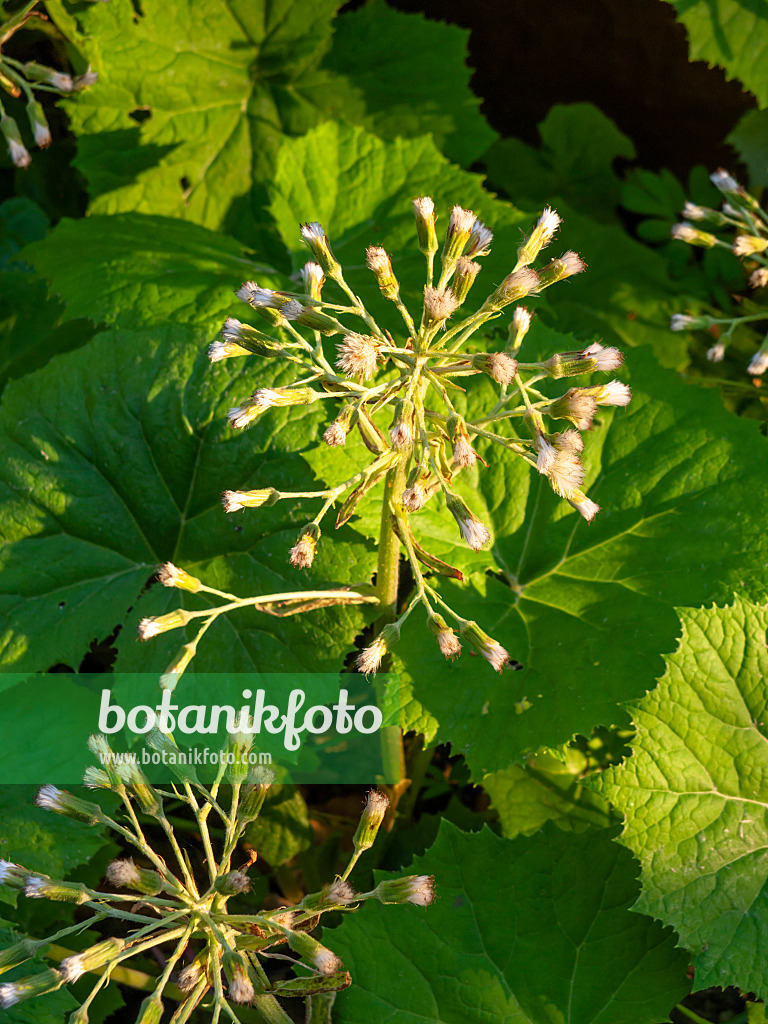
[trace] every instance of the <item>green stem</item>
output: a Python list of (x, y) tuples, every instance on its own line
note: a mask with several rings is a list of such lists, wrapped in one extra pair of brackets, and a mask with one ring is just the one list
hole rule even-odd
[(700, 1016), (680, 1003), (675, 1006), (676, 1010), (687, 1017), (696, 1024), (711, 1024), (711, 1022)]
[(393, 468), (389, 470), (385, 479), (380, 530), (376, 593), (381, 610), (380, 626), (395, 620), (399, 579), (399, 564), (400, 542), (394, 531), (391, 520), (392, 512), (391, 505), (392, 501), (398, 499), (404, 488), (406, 477), (406, 462), (402, 458)]

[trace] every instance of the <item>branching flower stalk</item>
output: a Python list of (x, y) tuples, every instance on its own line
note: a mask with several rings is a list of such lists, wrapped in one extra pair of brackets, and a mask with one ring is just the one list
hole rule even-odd
[[(672, 237), (698, 247), (727, 249), (741, 258), (748, 275), (748, 285), (755, 290), (768, 288), (768, 214), (754, 197), (722, 168), (710, 175), (712, 181), (724, 196), (721, 210), (716, 210), (687, 202), (683, 210), (684, 221), (673, 226)], [(670, 326), (673, 331), (717, 329), (717, 340), (707, 351), (707, 358), (713, 362), (721, 362), (737, 327), (744, 324), (768, 320), (768, 310), (756, 308), (754, 303), (745, 302), (746, 314), (733, 317), (681, 314), (672, 315)], [(760, 377), (768, 371), (768, 333), (747, 367), (747, 373)], [(698, 221), (707, 223), (711, 230), (707, 231), (697, 226)], [(730, 241), (718, 236), (727, 233)]]
[[(81, 951), (63, 956), (56, 967), (0, 985), (0, 1005), (4, 1010), (93, 975), (92, 991), (70, 1018), (71, 1024), (87, 1024), (89, 1008), (100, 992), (125, 973), (123, 969), (133, 957), (154, 949), (162, 952), (165, 967), (140, 1009), (136, 1024), (158, 1024), (169, 1001), (177, 1001), (170, 1021), (181, 1024), (199, 1007), (208, 1011), (213, 1024), (223, 1018), (238, 1023), (237, 1006), (251, 1005), (268, 1024), (289, 1024), (290, 1018), (276, 997), (328, 999), (352, 982), (339, 957), (310, 935), (325, 912), (355, 910), (368, 899), (426, 907), (435, 899), (432, 876), (413, 876), (383, 881), (369, 892), (357, 893), (347, 878), (360, 855), (372, 846), (388, 806), (388, 796), (374, 789), (369, 793), (353, 842), (355, 851), (345, 872), (318, 892), (308, 894), (295, 906), (243, 914), (229, 911), (230, 898), (247, 894), (251, 885), (248, 872), (256, 857), (240, 865), (236, 849), (247, 826), (257, 819), (273, 777), (269, 769), (250, 765), (247, 756), (252, 737), (235, 733), (222, 753), (218, 775), (211, 787), (200, 785), (193, 768), (176, 757), (167, 759), (176, 778), (169, 791), (152, 786), (136, 762), (115, 756), (103, 735), (93, 735), (88, 743), (101, 764), (85, 770), (85, 786), (111, 790), (121, 798), (124, 812), (121, 821), (107, 815), (99, 805), (51, 785), (40, 787), (36, 805), (88, 825), (106, 825), (136, 850), (143, 865), (126, 856), (109, 863), (104, 889), (96, 890), (77, 882), (55, 879), (9, 861), (0, 861), (0, 882), (28, 897), (76, 904), (87, 914), (81, 921), (41, 940), (24, 939), (0, 952), (0, 974), (25, 963), (56, 942), (112, 920), (120, 934), (108, 937)], [(196, 877), (163, 808), (167, 799), (186, 805), (196, 821), (205, 855), (206, 879)], [(272, 983), (268, 976), (269, 960), (290, 951), (297, 977)], [(147, 838), (146, 823), (160, 827), (173, 851), (175, 863), (169, 866)], [(179, 753), (170, 735), (155, 730), (147, 739), (156, 752)], [(215, 855), (208, 818), (213, 813), (224, 828), (223, 848)]]
[[(73, 76), (35, 62), (21, 62), (2, 52), (3, 47), (15, 33), (33, 19), (47, 20), (47, 16), (36, 8), (40, 0), (30, 0), (0, 25), (0, 88), (15, 99), (24, 96), (29, 127), (36, 146), (44, 148), (50, 145), (52, 137), (43, 108), (35, 94), (43, 91), (62, 96), (85, 89), (97, 81), (98, 75), (89, 68), (83, 75)], [(10, 157), (16, 167), (27, 168), (31, 161), (31, 156), (23, 140), (17, 121), (9, 115), (0, 100), (0, 130), (4, 136)]]
[[(589, 429), (600, 406), (624, 406), (631, 400), (630, 388), (618, 381), (574, 387), (552, 397), (539, 390), (544, 383), (619, 368), (623, 356), (618, 350), (595, 343), (579, 351), (560, 352), (543, 361), (521, 361), (520, 351), (531, 323), (531, 312), (517, 303), (586, 270), (583, 260), (570, 250), (537, 271), (532, 266), (551, 242), (561, 221), (555, 210), (546, 208), (519, 248), (511, 270), (472, 313), (462, 310), (491, 246), (493, 233), (470, 211), (455, 205), (440, 248), (433, 199), (421, 196), (413, 201), (418, 243), (427, 265), (421, 308), (415, 317), (405, 306), (389, 254), (379, 246), (368, 246), (365, 259), (383, 297), (391, 302), (402, 323), (400, 330), (382, 328), (347, 282), (320, 223), (303, 224), (301, 234), (313, 257), (301, 271), (301, 292), (275, 291), (247, 281), (235, 293), (266, 322), (264, 330), (229, 317), (208, 353), (212, 362), (253, 354), (294, 363), (297, 379), (288, 386), (259, 389), (228, 412), (233, 429), (245, 429), (273, 408), (330, 403), (329, 422), (321, 438), (330, 447), (343, 446), (354, 429), (361, 435), (367, 453), (359, 471), (333, 487), (313, 492), (282, 492), (272, 488), (224, 491), (222, 503), (227, 514), (307, 497), (319, 501), (317, 515), (302, 528), (288, 559), (298, 569), (313, 565), (325, 518), (338, 502), (335, 527), (343, 526), (382, 480), (384, 488), (376, 595), (385, 625), (357, 660), (358, 670), (374, 674), (398, 639), (402, 624), (419, 607), (444, 656), (459, 656), (462, 640), (500, 672), (510, 660), (501, 644), (449, 606), (429, 581), (431, 572), (462, 580), (462, 572), (427, 551), (415, 535), (422, 509), (440, 503), (454, 519), (462, 541), (477, 551), (491, 543), (491, 531), (454, 489), (456, 475), (480, 463), (493, 471), (474, 449), (477, 439), (490, 442), (544, 476), (554, 491), (590, 522), (600, 509), (583, 491), (582, 432)], [(219, 594), (227, 603), (205, 612), (181, 611), (142, 621), (138, 631), (143, 640), (206, 615), (201, 631), (165, 676), (178, 676), (193, 655), (199, 638), (215, 616), (236, 607), (291, 600), (295, 611), (299, 594), (243, 599)], [(454, 403), (474, 377), (492, 381), (498, 392), (482, 415), (463, 416)], [(505, 345), (494, 351), (467, 352), (466, 344), (487, 324), (513, 308)], [(397, 575), (401, 547), (405, 551), (416, 583), (413, 596), (398, 616)], [(166, 586), (218, 595), (174, 566), (164, 565), (159, 577)], [(327, 281), (338, 287), (340, 301), (325, 301), (321, 296)], [(304, 595), (305, 602), (334, 600), (319, 594)], [(337, 600), (364, 600), (361, 594), (336, 595)]]

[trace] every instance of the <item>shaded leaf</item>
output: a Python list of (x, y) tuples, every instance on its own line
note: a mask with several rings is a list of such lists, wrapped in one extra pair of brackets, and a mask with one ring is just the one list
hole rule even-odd
[(324, 942), (340, 955), (353, 977), (353, 987), (338, 996), (333, 1017), (341, 1023), (363, 1020), (476, 1024), (543, 1024), (556, 1021), (572, 1024), (655, 1024), (688, 989), (685, 954), (674, 949), (675, 935), (652, 920), (629, 911), (638, 889), (632, 858), (610, 841), (611, 832), (589, 830), (581, 835), (566, 835), (550, 828), (529, 839), (506, 840), (487, 831), (469, 835), (444, 822), (433, 847), (413, 862), (410, 872), (435, 874), (438, 897), (432, 907), (382, 906), (372, 901), (334, 930), (324, 932)]
[(311, 827), (306, 803), (300, 792), (292, 786), (271, 787), (268, 793), (264, 806), (258, 818), (248, 826), (244, 835), (244, 842), (254, 848), (259, 860), (263, 860), (273, 867), (278, 867), (312, 845), (313, 832)]

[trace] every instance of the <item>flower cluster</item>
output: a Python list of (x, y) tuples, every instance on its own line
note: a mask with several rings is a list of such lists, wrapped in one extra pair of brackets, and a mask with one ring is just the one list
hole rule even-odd
[[(720, 169), (711, 175), (711, 180), (724, 196), (720, 211), (686, 202), (683, 212), (685, 220), (673, 226), (671, 233), (673, 238), (698, 247), (728, 249), (741, 259), (748, 274), (748, 284), (752, 290), (768, 288), (768, 214), (754, 198), (726, 171)], [(748, 313), (734, 317), (720, 317), (704, 315), (674, 314), (669, 327), (674, 331), (707, 329), (715, 335), (717, 341), (707, 349), (707, 358), (714, 362), (722, 361), (736, 327), (742, 324), (768, 319), (768, 311), (754, 311), (754, 305), (747, 305)], [(760, 347), (753, 356), (746, 372), (759, 377), (768, 371), (768, 334)], [(712, 230), (705, 230), (697, 225), (703, 222)], [(715, 233), (728, 234), (728, 241)]]
[[(237, 1024), (234, 1005), (249, 1004), (274, 1024), (291, 1024), (277, 996), (329, 998), (352, 982), (339, 957), (310, 934), (326, 912), (355, 910), (368, 899), (426, 907), (435, 899), (432, 876), (412, 876), (382, 881), (369, 892), (357, 893), (347, 878), (360, 855), (371, 847), (388, 809), (388, 796), (379, 790), (370, 791), (353, 840), (354, 852), (343, 875), (293, 906), (251, 913), (233, 913), (227, 905), (230, 898), (246, 896), (251, 886), (248, 871), (256, 857), (237, 865), (238, 844), (247, 826), (257, 819), (273, 777), (269, 769), (244, 765), (248, 738), (232, 736), (215, 783), (209, 788), (198, 783), (194, 769), (177, 757), (170, 759), (177, 780), (171, 793), (152, 786), (136, 762), (115, 757), (103, 735), (95, 735), (88, 741), (101, 766), (87, 768), (84, 779), (87, 787), (109, 789), (121, 798), (124, 811), (121, 821), (111, 817), (97, 804), (48, 784), (39, 789), (36, 805), (89, 825), (104, 824), (139, 853), (140, 863), (125, 855), (108, 864), (104, 887), (96, 891), (81, 883), (55, 879), (7, 860), (0, 861), (0, 883), (28, 897), (76, 904), (82, 912), (78, 922), (41, 941), (25, 939), (0, 951), (0, 974), (33, 959), (40, 950), (86, 931), (111, 921), (121, 934), (108, 936), (83, 950), (64, 955), (56, 967), (0, 985), (0, 1007), (6, 1009), (93, 975), (92, 991), (69, 1021), (87, 1024), (90, 1004), (111, 982), (126, 979), (125, 966), (131, 958), (151, 950), (161, 953), (164, 969), (140, 1009), (136, 1024), (158, 1024), (168, 1003), (176, 1000), (173, 1021), (186, 1021), (197, 1007), (204, 1006), (215, 1024), (223, 1014)], [(196, 876), (165, 812), (164, 799), (184, 804), (196, 821), (205, 855), (205, 878)], [(270, 957), (284, 958), (284, 951), (292, 952), (298, 976), (272, 982), (268, 975)], [(147, 840), (146, 823), (160, 826), (175, 856), (171, 867)], [(156, 731), (147, 737), (155, 750), (180, 754), (169, 735)], [(214, 853), (209, 815), (218, 816), (225, 835), (219, 857)]]
[[(426, 260), (426, 280), (417, 317), (406, 307), (390, 255), (380, 246), (369, 246), (364, 257), (380, 291), (403, 320), (400, 330), (382, 328), (347, 282), (320, 223), (303, 224), (300, 233), (312, 256), (301, 272), (302, 291), (277, 291), (248, 280), (235, 293), (261, 318), (262, 328), (229, 317), (208, 353), (213, 362), (252, 354), (279, 359), (296, 366), (296, 380), (288, 386), (260, 388), (228, 412), (233, 429), (243, 430), (274, 408), (329, 403), (332, 407), (321, 441), (332, 448), (345, 445), (353, 430), (360, 436), (361, 468), (351, 477), (322, 491), (285, 492), (272, 488), (224, 490), (223, 505), (227, 514), (299, 498), (317, 499), (320, 509), (302, 529), (287, 557), (293, 567), (308, 569), (318, 553), (322, 522), (337, 502), (336, 528), (347, 522), (375, 485), (385, 479), (391, 527), (408, 555), (417, 589), (400, 619), (386, 626), (357, 659), (360, 672), (374, 673), (399, 636), (403, 621), (421, 604), (442, 653), (449, 659), (460, 654), (462, 640), (500, 672), (510, 660), (506, 650), (473, 622), (455, 614), (425, 578), (425, 571), (463, 580), (462, 572), (427, 551), (416, 537), (421, 510), (440, 502), (455, 522), (462, 541), (476, 551), (491, 543), (491, 530), (456, 491), (454, 480), (461, 472), (486, 463), (475, 448), (479, 441), (525, 461), (548, 481), (553, 491), (591, 522), (600, 507), (584, 493), (583, 437), (601, 406), (627, 406), (631, 389), (618, 380), (569, 387), (554, 396), (541, 393), (543, 384), (618, 369), (623, 354), (596, 341), (581, 350), (554, 353), (546, 360), (524, 361), (520, 351), (531, 324), (531, 312), (519, 303), (587, 269), (578, 254), (569, 250), (537, 270), (532, 266), (557, 232), (561, 217), (548, 207), (522, 241), (510, 271), (472, 313), (462, 311), (492, 245), (493, 232), (470, 211), (455, 205), (441, 246), (437, 238), (434, 200), (423, 196), (413, 200), (418, 245)], [(505, 341), (492, 351), (467, 351), (467, 343), (480, 329), (511, 310)], [(473, 378), (489, 381), (496, 393), (481, 412), (462, 414), (456, 402)], [(142, 623), (141, 637), (185, 623), (183, 612)], [(336, 285), (338, 302), (323, 299), (327, 284)], [(165, 584), (190, 589), (187, 583), (161, 577)]]
[[(35, 92), (49, 92), (60, 96), (85, 89), (97, 81), (98, 75), (88, 69), (83, 75), (73, 76), (35, 62), (24, 63), (0, 52), (0, 88), (15, 99), (23, 95), (26, 101), (26, 112), (35, 146), (44, 148), (51, 144), (52, 138), (42, 105), (35, 96)], [(28, 167), (32, 158), (25, 145), (17, 121), (5, 111), (0, 101), (0, 129), (5, 139), (9, 155), (14, 165), (20, 168)], [(31, 0), (0, 25), (0, 48), (18, 31), (33, 18), (48, 20), (43, 13), (35, 10), (39, 0)]]

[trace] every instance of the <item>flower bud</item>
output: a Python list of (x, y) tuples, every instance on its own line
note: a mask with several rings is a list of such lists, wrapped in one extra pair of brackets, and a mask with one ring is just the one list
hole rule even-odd
[(24, 66), (23, 70), (25, 76), (29, 82), (37, 82), (51, 86), (58, 91), (63, 93), (67, 93), (73, 91), (73, 80), (71, 76), (35, 62), (27, 62)]
[(527, 266), (534, 262), (541, 250), (551, 242), (555, 232), (561, 223), (561, 219), (557, 213), (549, 207), (545, 207), (531, 234), (527, 237), (518, 251), (518, 268)]
[(548, 473), (556, 457), (556, 450), (545, 431), (542, 416), (538, 410), (530, 408), (525, 412), (524, 421), (532, 437), (537, 455), (537, 472), (544, 474)]
[(738, 235), (734, 240), (732, 247), (732, 252), (738, 256), (751, 256), (757, 253), (763, 252), (768, 246), (768, 238), (764, 238), (748, 235)]
[(87, 972), (98, 969), (113, 960), (125, 947), (125, 940), (117, 938), (109, 938), (92, 946), (80, 953), (62, 959), (59, 968), (66, 983), (74, 983)]
[(507, 276), (480, 308), (484, 311), (489, 310), (496, 311), (526, 296), (538, 292), (540, 283), (539, 276), (533, 269), (525, 267), (515, 271)]
[(385, 298), (394, 301), (399, 301), (399, 284), (394, 274), (389, 256), (383, 248), (378, 246), (368, 246), (366, 253), (366, 263), (369, 269), (375, 274), (380, 291)]
[(262, 766), (257, 766), (254, 770), (262, 776), (262, 780), (252, 780), (253, 772), (249, 772), (249, 788), (241, 792), (241, 798), (238, 810), (238, 820), (244, 823), (256, 820), (263, 806), (268, 791), (274, 779), (274, 773)]
[(13, 118), (5, 114), (0, 117), (0, 130), (5, 137), (10, 158), (15, 166), (22, 169), (28, 167), (31, 161), (30, 155), (23, 143), (17, 124)]
[(716, 342), (714, 345), (707, 349), (706, 356), (708, 360), (717, 363), (722, 362), (725, 354), (725, 344), (722, 342)]
[(539, 272), (540, 289), (546, 288), (560, 281), (580, 273), (586, 270), (587, 265), (574, 251), (568, 251), (561, 257), (554, 260)]
[(138, 625), (137, 629), (140, 640), (145, 641), (165, 632), (185, 626), (191, 619), (191, 614), (182, 608), (160, 616), (148, 617), (143, 618)]
[(202, 585), (199, 579), (190, 575), (184, 570), (177, 567), (172, 562), (166, 562), (159, 569), (157, 575), (158, 580), (165, 586), (184, 590), (193, 593), (197, 593)]
[(457, 414), (453, 414), (448, 418), (447, 425), (448, 432), (451, 438), (453, 459), (457, 467), (468, 468), (475, 464), (478, 455), (471, 446), (464, 418)]
[(305, 305), (293, 298), (281, 308), (282, 316), (288, 321), (294, 321), (300, 325), (327, 335), (344, 332), (345, 328), (338, 320), (312, 305)]
[(135, 798), (141, 810), (147, 815), (155, 816), (162, 812), (162, 802), (159, 796), (136, 761), (121, 761), (116, 767), (117, 772), (123, 782)]
[(213, 343), (221, 347), (214, 350), (214, 345), (209, 348), (209, 360), (214, 361), (234, 355), (251, 353), (267, 357), (277, 357), (285, 352), (283, 345), (269, 335), (265, 334), (253, 326), (242, 322), (232, 317), (227, 317), (222, 328), (221, 334), (223, 339), (221, 343)]
[(311, 936), (302, 931), (288, 931), (287, 936), (289, 947), (304, 959), (311, 963), (323, 974), (327, 976), (333, 974), (342, 968), (343, 964), (339, 957)]
[(254, 987), (249, 977), (247, 961), (242, 953), (226, 950), (222, 958), (222, 964), (228, 983), (229, 996), (232, 1001), (239, 1004), (252, 1003), (255, 995)]
[(33, 133), (36, 145), (42, 148), (48, 147), (51, 143), (52, 139), (50, 130), (42, 105), (37, 101), (31, 98), (27, 105), (27, 114)]
[(308, 296), (316, 301), (320, 301), (321, 297), (322, 288), (325, 282), (325, 276), (321, 266), (317, 263), (310, 261), (302, 268), (301, 273), (302, 280), (305, 292)]
[(495, 640), (488, 635), (474, 622), (470, 621), (464, 624), (460, 631), (460, 635), (475, 651), (483, 656), (496, 671), (501, 672), (509, 661), (510, 657), (507, 651)]
[(140, 1006), (138, 1015), (134, 1024), (160, 1024), (164, 1011), (164, 1007), (159, 994), (154, 992), (143, 1000)]
[(121, 888), (128, 888), (146, 895), (156, 895), (162, 891), (164, 887), (163, 881), (159, 873), (153, 870), (136, 866), (132, 858), (123, 858), (112, 861), (107, 867), (106, 878), (110, 885)]
[(597, 402), (590, 389), (580, 388), (570, 388), (566, 394), (550, 403), (546, 410), (546, 414), (555, 419), (569, 419), (578, 430), (586, 430), (591, 427), (594, 416), (597, 411)]
[(245, 893), (251, 890), (251, 881), (247, 874), (242, 871), (233, 870), (222, 877), (217, 879), (214, 887), (217, 892), (226, 895), (236, 895)]
[(102, 812), (99, 805), (79, 798), (65, 790), (61, 790), (52, 785), (43, 785), (39, 789), (35, 799), (35, 804), (40, 807), (85, 823), (93, 826), (102, 820)]
[(600, 510), (600, 506), (593, 502), (580, 490), (577, 490), (567, 498), (569, 502), (583, 517), (586, 521), (591, 522)]
[(262, 411), (274, 407), (284, 407), (310, 405), (320, 398), (321, 394), (308, 387), (294, 387), (266, 388), (256, 390), (252, 397), (252, 404)]
[(474, 213), (459, 206), (454, 206), (451, 212), (448, 227), (444, 241), (441, 259), (444, 266), (451, 266), (462, 254), (470, 238), (476, 219)]
[(196, 956), (192, 963), (187, 965), (178, 973), (177, 984), (180, 990), (186, 994), (193, 990), (207, 972), (209, 955), (207, 949)]
[(451, 289), (459, 304), (464, 302), (474, 282), (477, 275), (481, 269), (481, 265), (465, 256), (461, 256), (457, 262), (454, 277), (452, 282)]
[(670, 233), (673, 239), (680, 240), (692, 245), (708, 248), (714, 247), (717, 242), (716, 236), (696, 228), (691, 224), (687, 222), (681, 222), (673, 226)]
[(465, 542), (474, 550), (479, 550), (490, 542), (490, 533), (486, 526), (471, 512), (463, 500), (456, 494), (449, 492), (446, 496), (446, 505), (455, 518)]
[(516, 307), (510, 324), (508, 330), (508, 338), (506, 346), (506, 350), (511, 353), (517, 353), (521, 346), (522, 342), (530, 327), (532, 317), (530, 311), (522, 307)]
[(310, 250), (326, 276), (337, 280), (341, 275), (341, 268), (332, 253), (328, 239), (321, 225), (317, 222), (302, 224), (300, 231), (303, 240)]
[(400, 399), (395, 407), (393, 420), (390, 430), (390, 437), (393, 448), (400, 451), (410, 448), (413, 444), (413, 429), (414, 409), (413, 404), (408, 398)]
[(724, 169), (720, 168), (710, 175), (710, 179), (717, 189), (725, 195), (740, 199), (745, 191), (734, 178), (727, 172)]
[(302, 569), (311, 567), (317, 550), (317, 544), (320, 537), (320, 529), (317, 524), (311, 523), (302, 530), (296, 543), (290, 551), (289, 560), (290, 565)]
[(428, 197), (414, 198), (412, 205), (416, 221), (419, 249), (425, 255), (434, 254), (438, 248), (438, 242), (435, 227), (434, 201)]
[(327, 427), (323, 435), (323, 439), (325, 443), (332, 447), (340, 446), (344, 445), (352, 425), (356, 422), (358, 413), (355, 407), (351, 402), (344, 405), (334, 421)]
[(245, 508), (257, 508), (263, 506), (269, 507), (279, 501), (279, 492), (272, 488), (266, 488), (248, 491), (241, 491), (227, 490), (222, 493), (222, 502), (225, 512), (230, 513)]
[(453, 659), (461, 654), (461, 646), (454, 630), (450, 628), (442, 615), (434, 613), (430, 613), (427, 618), (427, 624), (429, 629), (436, 637), (440, 650), (444, 657)]
[(50, 879), (40, 875), (28, 875), (24, 889), (24, 894), (27, 898), (38, 899), (48, 899), (54, 901), (81, 905), (89, 900), (90, 897), (83, 884)]
[(544, 370), (554, 379), (599, 371), (611, 371), (617, 369), (623, 361), (623, 355), (619, 350), (613, 347), (605, 347), (598, 343), (594, 343), (581, 351), (560, 353), (554, 355), (542, 365)]
[(302, 910), (323, 910), (339, 906), (347, 906), (357, 901), (358, 896), (353, 887), (348, 881), (337, 878), (334, 882), (326, 886), (318, 893), (306, 895), (300, 905)]
[(385, 904), (402, 903), (409, 903), (419, 906), (425, 907), (434, 902), (435, 897), (434, 876), (428, 875), (419, 875), (393, 879), (380, 882), (374, 891), (373, 896)]
[(49, 969), (33, 975), (11, 982), (0, 984), (0, 1008), (7, 1009), (19, 1003), (38, 996), (47, 994), (58, 989), (65, 983), (60, 971), (53, 969)]
[(264, 414), (267, 410), (268, 406), (262, 402), (258, 402), (252, 398), (242, 403), (238, 406), (230, 408), (227, 414), (230, 424), (234, 428), (239, 430), (250, 426), (259, 416)]
[(246, 281), (235, 292), (237, 298), (249, 304), (256, 309), (266, 309), (281, 310), (290, 300), (290, 296), (283, 292), (263, 288), (253, 281)]
[(0, 884), (11, 888), (20, 889), (24, 886), (29, 874), (27, 869), (8, 860), (0, 860)]
[(372, 847), (379, 829), (384, 820), (390, 802), (387, 794), (380, 790), (372, 789), (366, 794), (366, 803), (364, 807), (355, 833), (353, 838), (353, 842), (356, 853), (362, 852)]
[(420, 510), (426, 503), (428, 496), (421, 483), (418, 479), (415, 483), (405, 489), (401, 497), (401, 502), (405, 510), (412, 513)]
[(395, 624), (387, 624), (373, 643), (363, 650), (357, 658), (356, 665), (358, 671), (367, 675), (376, 673), (385, 654), (389, 652), (399, 639), (400, 635), (399, 627)]
[(492, 231), (485, 226), (479, 219), (475, 219), (472, 228), (469, 239), (464, 249), (464, 257), (472, 258), (485, 256), (489, 253), (493, 235)]
[(167, 690), (172, 692), (175, 688), (179, 680), (195, 656), (197, 651), (197, 641), (191, 641), (181, 647), (161, 676), (159, 682), (161, 690)]
[(759, 350), (753, 356), (747, 368), (747, 372), (754, 376), (761, 376), (765, 374), (768, 369), (768, 335)]
[(18, 966), (37, 955), (39, 950), (49, 944), (45, 941), (37, 941), (27, 938), (0, 951), (0, 974)]

